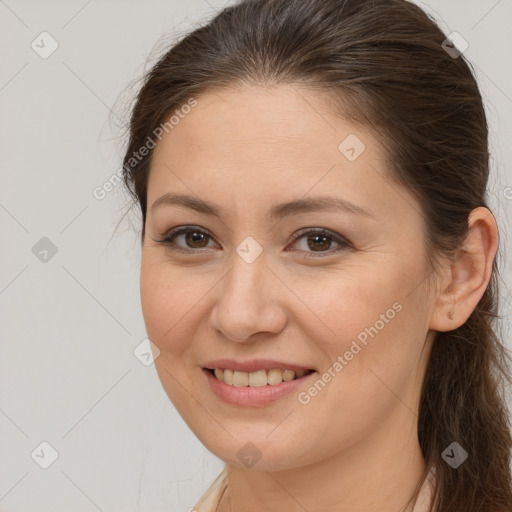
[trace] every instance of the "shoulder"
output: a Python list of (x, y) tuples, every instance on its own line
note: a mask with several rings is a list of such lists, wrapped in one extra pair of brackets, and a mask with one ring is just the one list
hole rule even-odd
[(432, 504), (433, 488), (435, 480), (435, 468), (431, 468), (429, 473), (422, 486), (412, 512), (430, 512)]
[(227, 470), (224, 468), (197, 503), (189, 512), (214, 512), (219, 504), (221, 498), (227, 487)]

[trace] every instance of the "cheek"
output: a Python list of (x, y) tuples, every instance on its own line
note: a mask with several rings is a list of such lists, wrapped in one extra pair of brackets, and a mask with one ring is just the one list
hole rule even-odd
[(170, 266), (156, 257), (149, 255), (143, 255), (141, 268), (140, 283), (141, 306), (148, 337), (164, 352), (181, 353), (186, 347), (186, 329), (190, 316), (194, 314), (194, 304), (198, 302), (200, 293), (197, 282), (192, 283), (184, 278), (184, 273)]
[[(170, 355), (175, 365), (188, 356), (188, 351), (200, 325), (208, 322), (211, 305), (209, 301), (210, 294), (223, 275), (213, 271), (205, 265), (203, 269), (196, 267), (180, 267), (176, 265), (171, 265), (165, 255), (149, 249), (142, 256), (140, 280), (140, 288), (142, 312), (148, 336), (160, 349), (164, 360), (166, 355)], [(202, 328), (206, 331), (208, 326), (204, 324)], [(189, 361), (192, 365), (195, 361)]]
[[(367, 267), (364, 272), (340, 272), (337, 278), (325, 276), (322, 283), (317, 283), (322, 293), (309, 294), (311, 309), (317, 317), (314, 323), (317, 334), (310, 331), (311, 339), (321, 346), (325, 363), (321, 370), (327, 371), (330, 367), (332, 372), (344, 377), (335, 380), (343, 380), (343, 384), (357, 389), (358, 395), (366, 388), (370, 399), (370, 392), (377, 386), (383, 387), (372, 372), (396, 383), (417, 365), (422, 346), (428, 329), (428, 314), (419, 288), (411, 293), (423, 275), (419, 264), (405, 263), (391, 268), (387, 265), (371, 268)], [(334, 369), (335, 361), (339, 363)]]
[[(336, 274), (329, 274), (316, 281), (313, 292), (309, 290), (309, 299), (310, 309), (321, 322), (314, 323), (323, 326), (323, 338), (329, 347), (335, 350), (344, 348), (343, 344), (348, 340), (354, 339), (368, 327), (378, 322), (379, 330), (382, 330), (380, 315), (384, 313), (384, 320), (396, 318), (396, 311), (404, 301), (404, 292), (405, 286), (389, 272), (379, 272), (367, 267), (363, 269), (352, 270), (345, 272), (341, 271)], [(304, 288), (303, 295), (307, 293)]]

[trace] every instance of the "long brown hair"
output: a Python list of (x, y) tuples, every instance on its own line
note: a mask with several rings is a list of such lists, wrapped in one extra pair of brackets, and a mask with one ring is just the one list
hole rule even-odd
[[(131, 114), (129, 140), (123, 163), (124, 183), (142, 212), (142, 242), (146, 217), (148, 180), (152, 146), (143, 158), (133, 157), (158, 136), (158, 127), (166, 124), (173, 113), (210, 88), (246, 84), (303, 84), (326, 92), (341, 115), (374, 128), (386, 147), (391, 177), (407, 187), (418, 198), (424, 213), (427, 254), (433, 270), (438, 255), (453, 255), (467, 233), (469, 212), (479, 206), (485, 206), (489, 166), (487, 122), (479, 89), (466, 59), (446, 52), (445, 35), (426, 13), (406, 0), (244, 0), (219, 12), (214, 18), (173, 45), (145, 76)], [(430, 469), (436, 470), (432, 512), (510, 512), (512, 508), (511, 447), (510, 419), (505, 400), (505, 384), (510, 382), (509, 355), (496, 334), (498, 273), (496, 259), (488, 288), (467, 321), (454, 331), (436, 333), (429, 360), (419, 403), (418, 438), (426, 463), (422, 483)], [(446, 463), (441, 454), (455, 441), (468, 453), (468, 458), (456, 470)]]

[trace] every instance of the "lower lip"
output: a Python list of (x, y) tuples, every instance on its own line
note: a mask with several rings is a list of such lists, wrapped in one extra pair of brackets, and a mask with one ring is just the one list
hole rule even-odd
[(213, 392), (221, 399), (227, 403), (238, 406), (255, 407), (263, 407), (291, 393), (315, 376), (317, 372), (313, 372), (297, 379), (270, 386), (252, 387), (248, 386), (240, 387), (229, 385), (219, 380), (207, 369), (202, 369)]

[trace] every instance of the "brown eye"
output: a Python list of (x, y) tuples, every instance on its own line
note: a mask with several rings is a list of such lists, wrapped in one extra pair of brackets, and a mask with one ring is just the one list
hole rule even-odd
[[(203, 249), (208, 248), (208, 244), (212, 239), (210, 235), (204, 230), (190, 226), (183, 226), (172, 230), (165, 235), (161, 240), (155, 240), (171, 250), (179, 252), (190, 253), (197, 249)], [(183, 241), (180, 243), (176, 243), (181, 237)]]
[[(309, 228), (309, 229), (306, 228), (293, 235), (294, 245), (311, 256), (314, 253), (319, 256), (325, 255), (329, 255), (342, 250), (352, 248), (352, 245), (343, 237), (322, 228), (313, 229)], [(331, 248), (333, 243), (337, 245), (337, 247)]]
[(320, 251), (329, 249), (332, 242), (331, 238), (325, 235), (321, 235), (316, 234), (308, 237), (307, 238), (308, 247), (315, 251), (320, 250)]
[(203, 248), (207, 245), (208, 241), (208, 235), (204, 233), (197, 231), (188, 231), (185, 235), (185, 240), (188, 247), (195, 248)]

